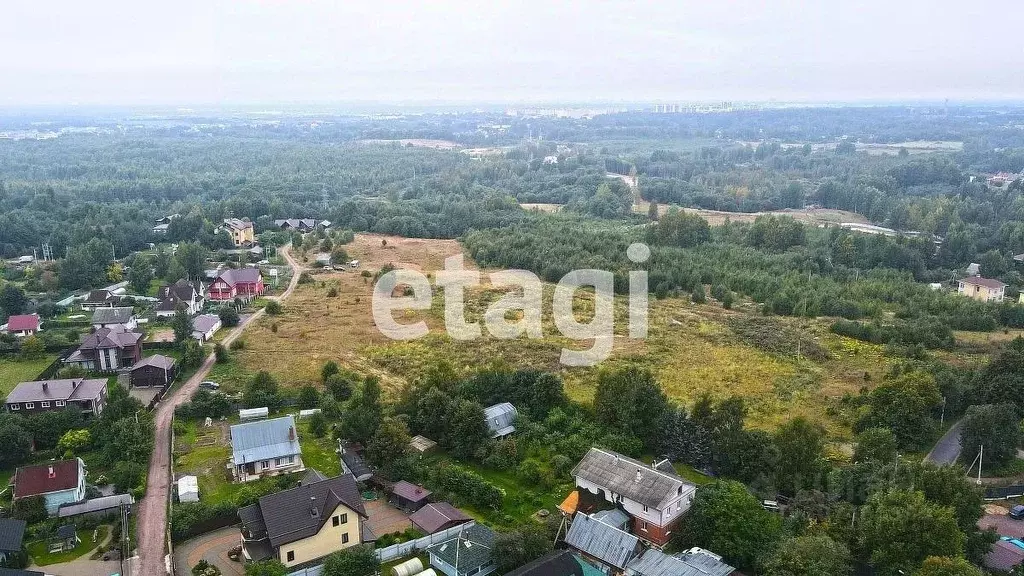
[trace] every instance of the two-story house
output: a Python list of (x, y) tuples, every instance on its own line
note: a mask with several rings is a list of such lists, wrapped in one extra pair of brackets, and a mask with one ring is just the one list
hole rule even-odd
[(86, 478), (84, 463), (80, 458), (17, 468), (12, 482), (14, 486), (13, 499), (17, 500), (33, 496), (42, 496), (49, 515), (54, 516), (62, 504), (80, 502), (86, 498)]
[(92, 290), (81, 303), (81, 308), (86, 311), (90, 311), (102, 308), (111, 308), (117, 305), (121, 298), (109, 290), (103, 289), (99, 290)]
[(100, 415), (104, 409), (107, 397), (107, 379), (95, 379), (76, 378), (68, 379), (20, 382), (5, 399), (5, 408), (8, 412), (29, 415), (41, 412), (65, 409), (69, 407), (79, 408), (86, 415)]
[(228, 218), (223, 221), (224, 225), (222, 229), (228, 233), (236, 247), (248, 246), (253, 244), (255, 239), (253, 223), (249, 221), (233, 218)]
[(304, 470), (301, 454), (301, 449), (293, 416), (289, 416), (234, 425), (230, 427), (232, 454), (229, 466), (236, 481), (245, 482), (258, 479), (262, 477), (295, 472)]
[(244, 558), (249, 561), (258, 561), (275, 558), (289, 568), (314, 562), (334, 552), (363, 543), (364, 521), (367, 517), (356, 481), (350, 474), (324, 479), (316, 478), (297, 487), (261, 497), (258, 503), (238, 509), (238, 515), (241, 521), (241, 541)]
[(958, 283), (958, 292), (973, 299), (988, 302), (1002, 302), (1005, 296), (1005, 289), (1007, 285), (1000, 281), (993, 279), (984, 278), (980, 276), (971, 276), (961, 279)]
[(689, 508), (696, 491), (696, 485), (676, 475), (669, 464), (664, 462), (651, 466), (612, 451), (592, 447), (573, 471), (580, 501), (589, 498), (599, 498), (624, 510), (632, 519), (632, 533), (643, 539), (660, 546), (668, 542), (674, 527)]
[(177, 310), (183, 310), (191, 316), (197, 314), (202, 310), (204, 301), (204, 290), (201, 281), (191, 282), (182, 278), (173, 284), (163, 286), (158, 290), (157, 297), (159, 301), (155, 309), (155, 316), (160, 317), (166, 317), (173, 316)]
[(93, 328), (97, 330), (105, 328), (113, 328), (120, 327), (127, 331), (133, 330), (137, 327), (138, 323), (133, 307), (116, 307), (112, 308), (101, 308), (94, 311), (91, 322)]
[(101, 328), (86, 336), (79, 348), (63, 361), (66, 364), (79, 366), (87, 370), (106, 371), (112, 371), (133, 366), (142, 358), (142, 334), (137, 332), (129, 331), (117, 325), (111, 328)]
[(225, 269), (209, 286), (208, 297), (215, 301), (228, 301), (238, 297), (246, 300), (261, 296), (264, 291), (264, 284), (262, 274), (258, 268)]

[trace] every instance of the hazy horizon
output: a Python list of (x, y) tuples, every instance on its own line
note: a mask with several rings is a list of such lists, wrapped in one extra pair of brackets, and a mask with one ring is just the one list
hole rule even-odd
[(225, 3), (187, 0), (167, 9), (120, 0), (85, 4), (62, 1), (6, 7), (6, 33), (0, 39), (0, 107), (47, 106), (329, 105), (342, 103), (500, 105), (541, 103), (616, 104), (698, 101), (893, 103), (911, 101), (1024, 101), (1024, 49), (1011, 28), (1024, 14), (1021, 2), (983, 0), (965, 4), (949, 0), (894, 3), (870, 0), (855, 6), (783, 1), (764, 6), (730, 3), (677, 2), (473, 3), (460, 1), (427, 4), (382, 2), (341, 5), (319, 1), (300, 4), (268, 2)]

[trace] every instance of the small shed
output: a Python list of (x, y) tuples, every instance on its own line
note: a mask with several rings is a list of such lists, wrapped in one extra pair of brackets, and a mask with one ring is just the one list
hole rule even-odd
[(258, 407), (260, 408), (242, 409), (239, 410), (239, 417), (241, 421), (255, 420), (269, 417), (269, 407)]
[(447, 502), (429, 503), (409, 517), (414, 527), (427, 534), (432, 534), (472, 520), (472, 518)]
[(506, 436), (515, 432), (514, 422), (518, 415), (516, 408), (511, 403), (505, 402), (488, 407), (484, 410), (485, 420), (490, 430), (492, 438), (498, 438)]
[(145, 387), (154, 387), (163, 388), (170, 384), (176, 376), (176, 363), (174, 359), (163, 355), (156, 354), (141, 359), (130, 368), (130, 384), (132, 388)]
[(198, 480), (196, 476), (192, 475), (188, 475), (181, 478), (177, 481), (178, 500), (183, 503), (186, 502), (195, 502), (199, 501), (199, 495)]
[(355, 452), (342, 449), (343, 450), (341, 455), (343, 472), (351, 474), (359, 482), (364, 482), (368, 480), (373, 476), (373, 472), (361, 457)]
[(410, 512), (414, 512), (418, 510), (428, 503), (428, 498), (432, 492), (424, 487), (402, 480), (393, 485), (389, 501), (394, 506)]
[(421, 435), (415, 435), (410, 442), (410, 447), (415, 451), (421, 454), (427, 453), (435, 449), (438, 444), (434, 441)]
[(95, 518), (101, 518), (108, 517), (119, 512), (121, 506), (125, 505), (131, 507), (134, 503), (134, 498), (129, 494), (120, 494), (118, 495), (106, 496), (86, 500), (78, 503), (62, 505), (59, 509), (57, 514), (58, 518), (67, 518), (81, 516)]
[(81, 542), (77, 535), (75, 525), (71, 524), (67, 524), (59, 527), (52, 538), (50, 539), (48, 548), (50, 553), (58, 553), (73, 550)]
[(311, 418), (314, 414), (322, 413), (320, 408), (314, 408), (312, 409), (308, 409), (300, 410), (299, 415), (299, 419)]

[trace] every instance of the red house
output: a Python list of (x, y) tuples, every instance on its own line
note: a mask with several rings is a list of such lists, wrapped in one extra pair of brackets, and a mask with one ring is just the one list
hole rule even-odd
[(258, 268), (226, 269), (208, 288), (208, 298), (215, 301), (223, 301), (232, 300), (237, 297), (247, 300), (260, 296), (264, 291), (264, 284), (261, 272)]
[(40, 320), (38, 314), (31, 314), (29, 315), (13, 315), (9, 317), (6, 330), (10, 334), (17, 336), (29, 336), (34, 334), (40, 330)]

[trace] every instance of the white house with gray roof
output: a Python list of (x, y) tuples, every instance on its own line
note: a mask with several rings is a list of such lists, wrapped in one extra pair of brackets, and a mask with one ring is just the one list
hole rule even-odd
[(301, 450), (293, 416), (289, 416), (234, 425), (230, 429), (232, 455), (229, 465), (236, 482), (246, 482), (268, 476), (303, 471), (304, 467), (301, 456)]

